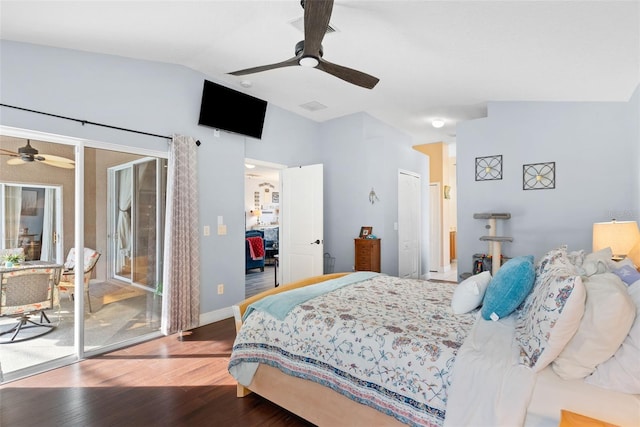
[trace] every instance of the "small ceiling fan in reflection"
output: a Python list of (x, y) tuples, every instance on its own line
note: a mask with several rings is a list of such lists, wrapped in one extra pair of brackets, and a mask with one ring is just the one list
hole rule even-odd
[(10, 156), (14, 158), (8, 160), (6, 164), (13, 165), (20, 165), (35, 162), (40, 162), (51, 166), (69, 169), (73, 169), (75, 166), (75, 162), (70, 159), (58, 156), (47, 154), (39, 154), (39, 151), (31, 146), (30, 140), (27, 140), (26, 146), (19, 148), (17, 152), (14, 152), (0, 148), (0, 155)]

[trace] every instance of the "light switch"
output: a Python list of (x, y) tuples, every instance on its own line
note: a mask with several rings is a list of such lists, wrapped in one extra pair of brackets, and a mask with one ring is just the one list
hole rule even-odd
[(218, 225), (218, 235), (226, 235), (227, 233), (227, 229), (226, 225)]
[(210, 227), (209, 225), (205, 225), (203, 231), (204, 236), (209, 236), (210, 234)]

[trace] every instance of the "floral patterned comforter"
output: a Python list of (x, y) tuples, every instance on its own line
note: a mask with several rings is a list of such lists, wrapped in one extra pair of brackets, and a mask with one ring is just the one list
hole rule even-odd
[(244, 363), (263, 363), (275, 367), (288, 374), (320, 383), (352, 399), (381, 411), (409, 425), (443, 425), (447, 400), (447, 390), (451, 383), (451, 372), (457, 352), (476, 319), (476, 312), (463, 315), (454, 315), (449, 307), (455, 285), (380, 275), (368, 280), (349, 285), (304, 302), (296, 307), (281, 321), (262, 311), (255, 311), (245, 321), (236, 339), (229, 367), (231, 374)]

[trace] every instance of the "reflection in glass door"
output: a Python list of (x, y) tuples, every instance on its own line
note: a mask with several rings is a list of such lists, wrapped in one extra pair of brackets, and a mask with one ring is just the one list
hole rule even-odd
[(21, 249), (26, 261), (42, 260), (61, 263), (63, 258), (62, 236), (62, 187), (33, 184), (26, 184), (4, 183), (0, 182), (0, 208), (2, 221), (0, 221), (0, 234), (3, 236), (0, 243), (0, 249)]
[(110, 214), (109, 227), (109, 260), (111, 276), (116, 279), (143, 287), (155, 292), (161, 292), (160, 278), (162, 273), (162, 251), (166, 178), (166, 160), (146, 158), (109, 168), (109, 210)]

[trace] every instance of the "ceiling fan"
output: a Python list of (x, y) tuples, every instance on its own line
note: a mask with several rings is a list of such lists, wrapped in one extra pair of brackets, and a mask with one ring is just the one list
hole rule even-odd
[(295, 47), (295, 56), (285, 61), (268, 65), (250, 68), (229, 73), (236, 76), (246, 75), (269, 70), (291, 66), (313, 67), (353, 84), (364, 88), (371, 89), (378, 83), (379, 79), (365, 73), (329, 62), (323, 59), (323, 49), (321, 44), (329, 24), (334, 0), (301, 0), (301, 4), (304, 10), (304, 31), (305, 39), (297, 43)]
[(0, 155), (5, 155), (15, 157), (8, 160), (6, 164), (13, 165), (20, 165), (36, 161), (53, 166), (62, 168), (71, 169), (75, 168), (75, 161), (62, 157), (46, 154), (39, 154), (39, 151), (31, 146), (30, 140), (27, 140), (26, 146), (19, 148), (17, 152), (14, 152), (0, 148)]

